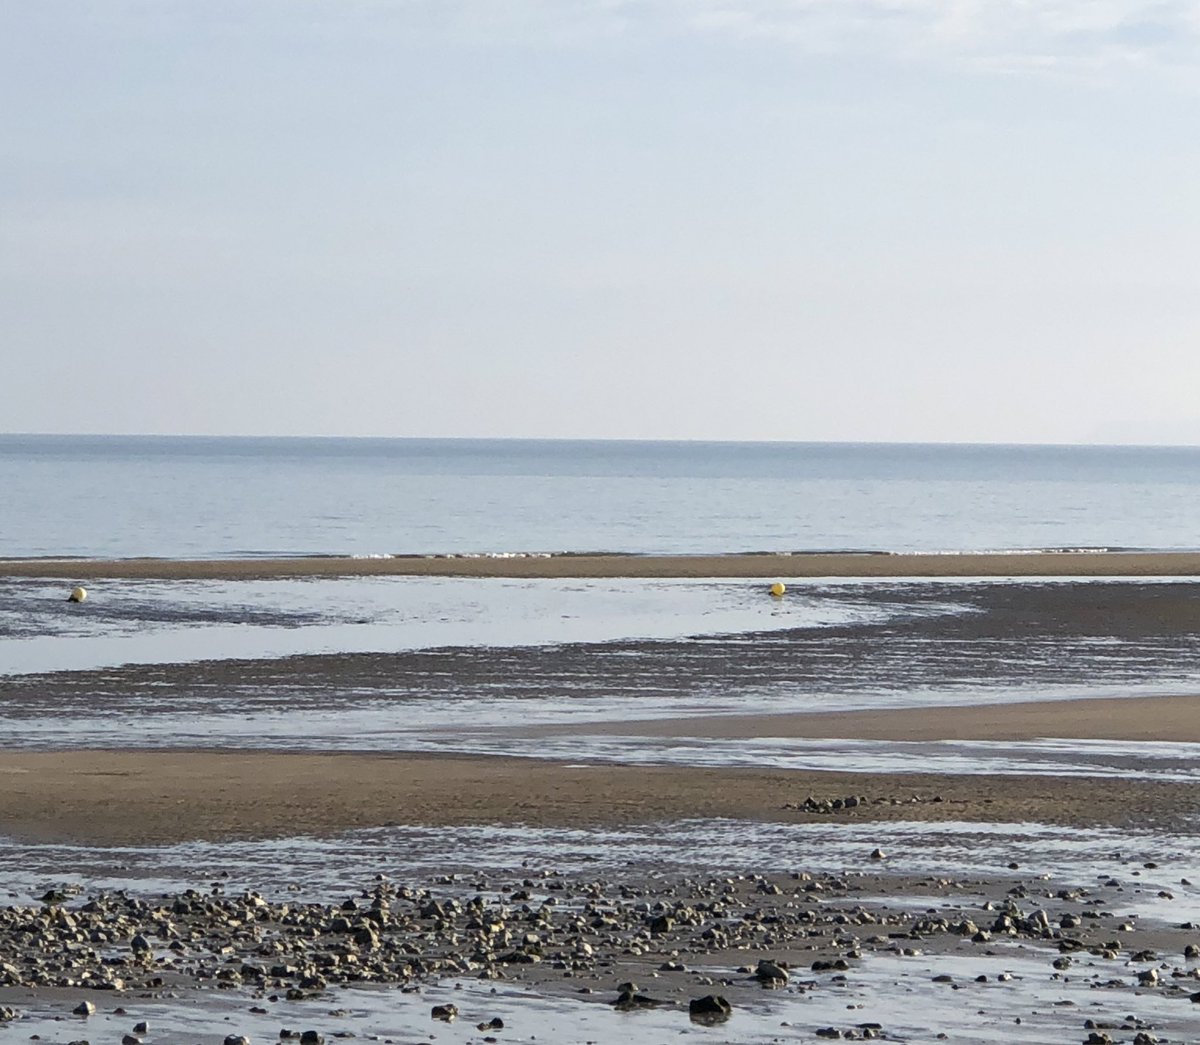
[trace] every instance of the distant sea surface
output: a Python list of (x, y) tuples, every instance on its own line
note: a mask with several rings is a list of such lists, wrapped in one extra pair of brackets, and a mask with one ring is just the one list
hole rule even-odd
[(1194, 550), (1200, 547), (1200, 448), (865, 444), (401, 439), (125, 437), (0, 435), (0, 557), (166, 557), (211, 558), (303, 555), (486, 554), (575, 552), (714, 553), (742, 551), (958, 551), (1079, 547)]

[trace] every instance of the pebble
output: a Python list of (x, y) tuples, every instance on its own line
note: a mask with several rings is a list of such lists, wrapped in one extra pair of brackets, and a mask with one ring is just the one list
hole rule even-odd
[[(0, 984), (30, 988), (161, 990), (164, 983), (241, 989), (260, 999), (304, 1001), (341, 984), (390, 985), (414, 991), (421, 982), (446, 978), (519, 979), (527, 966), (543, 965), (546, 975), (599, 979), (622, 966), (644, 977), (664, 976), (665, 989), (644, 994), (632, 980), (619, 984), (615, 1007), (625, 1010), (677, 1005), (666, 991), (745, 986), (705, 971), (732, 954), (752, 983), (803, 992), (817, 985), (798, 981), (796, 968), (834, 974), (829, 982), (844, 982), (852, 959), (880, 949), (917, 957), (925, 947), (938, 954), (937, 937), (956, 947), (992, 941), (1038, 941), (1055, 969), (1083, 968), (1088, 955), (1129, 955), (1131, 961), (1156, 961), (1155, 953), (1111, 939), (1122, 926), (1086, 888), (1052, 892), (1038, 882), (1005, 882), (989, 903), (950, 899), (942, 909), (921, 912), (857, 902), (863, 888), (853, 871), (839, 874), (786, 871), (774, 874), (623, 882), (534, 874), (505, 886), (454, 879), (417, 888), (382, 880), (334, 904), (267, 900), (259, 895), (190, 890), (149, 900), (116, 893), (80, 898), (67, 889), (50, 890), (43, 906), (0, 908)], [(1129, 990), (1131, 980), (1184, 998), (1180, 977), (1154, 967), (1114, 983)], [(866, 1026), (826, 1028), (851, 1041), (878, 1035)], [(314, 1031), (280, 1033), (305, 1045), (322, 1045), (322, 1035)], [(930, 878), (920, 886), (944, 893), (959, 887), (953, 879)], [(431, 1016), (448, 1022), (459, 1014), (455, 1006), (433, 1007)], [(474, 1025), (482, 1033), (504, 1029), (500, 1018)], [(149, 1027), (141, 1021), (126, 1038), (144, 1039)], [(1184, 957), (1200, 957), (1196, 944), (1186, 945)], [(231, 1034), (226, 1045), (248, 1045), (244, 1038)], [(124, 948), (124, 956), (111, 965), (104, 959)]]

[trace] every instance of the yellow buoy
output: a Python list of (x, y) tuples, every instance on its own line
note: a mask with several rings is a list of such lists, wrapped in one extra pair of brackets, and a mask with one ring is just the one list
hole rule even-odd
[(774, 582), (769, 589), (771, 595), (777, 597), (782, 597), (785, 593), (787, 589), (785, 584), (781, 582)]
[(68, 599), (69, 602), (81, 603), (87, 599), (87, 590), (81, 586), (77, 586), (72, 591)]

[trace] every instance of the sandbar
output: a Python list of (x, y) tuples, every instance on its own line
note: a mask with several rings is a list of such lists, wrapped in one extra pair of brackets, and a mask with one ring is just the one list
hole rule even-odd
[(350, 829), (402, 825), (518, 824), (534, 827), (612, 827), (699, 818), (794, 822), (814, 819), (800, 807), (810, 794), (820, 800), (862, 795), (868, 803), (842, 814), (856, 820), (1035, 822), (1071, 826), (1137, 824), (1169, 828), (1176, 818), (1195, 814), (1200, 801), (1195, 785), (1143, 780), (1106, 780), (1102, 788), (1091, 778), (1002, 775), (881, 774), (760, 769), (575, 764), (501, 757), (223, 751), (70, 751), (0, 753), (0, 834), (33, 842), (139, 845), (205, 840), (339, 834)]
[(239, 580), (278, 578), (369, 576), (431, 576), (525, 578), (774, 578), (784, 579), (880, 577), (1037, 577), (1200, 576), (1200, 552), (1180, 551), (1073, 551), (952, 553), (869, 553), (861, 552), (689, 554), (669, 555), (614, 554), (496, 555), (400, 555), (388, 558), (361, 558), (330, 556), (254, 559), (0, 559), (0, 577), (47, 577), (76, 579)]
[[(810, 795), (825, 799), (860, 794), (877, 801), (853, 811), (854, 818), (1092, 824), (1167, 823), (1200, 807), (1200, 790), (1187, 783), (1127, 779), (1047, 776), (869, 773), (848, 764), (843, 772), (570, 762), (515, 757), (397, 752), (154, 749), (104, 750), (0, 751), (0, 833), (23, 838), (101, 844), (152, 844), (204, 839), (338, 833), (350, 829), (376, 826), (498, 823), (565, 827), (610, 826), (697, 817), (792, 821), (807, 817), (793, 806)], [(890, 741), (977, 740), (1025, 741), (1045, 738), (1200, 743), (1200, 696), (1148, 696), (830, 712), (709, 716), (511, 728), (524, 736), (556, 733), (735, 738), (745, 737), (850, 738)], [(910, 802), (913, 795), (943, 800)]]

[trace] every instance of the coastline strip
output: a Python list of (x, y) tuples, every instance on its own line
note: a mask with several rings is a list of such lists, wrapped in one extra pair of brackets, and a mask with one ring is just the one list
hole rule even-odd
[(773, 578), (777, 579), (943, 577), (1043, 577), (1200, 576), (1200, 552), (1098, 551), (1036, 551), (1032, 552), (930, 553), (749, 553), (657, 555), (622, 554), (575, 554), (492, 556), (406, 555), (388, 558), (314, 557), (250, 559), (0, 559), (0, 577), (33, 577), (83, 579), (225, 580), (326, 577), (414, 576), (525, 578)]

